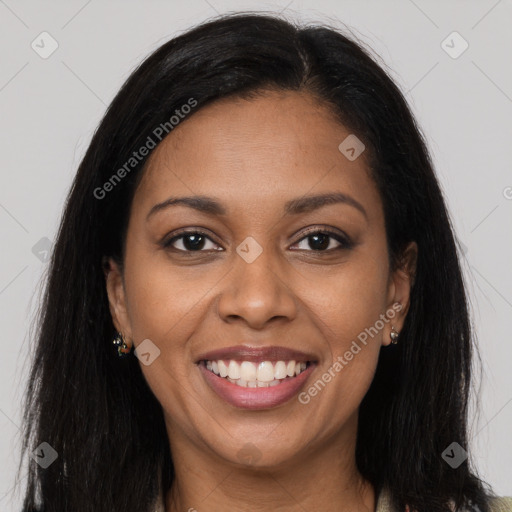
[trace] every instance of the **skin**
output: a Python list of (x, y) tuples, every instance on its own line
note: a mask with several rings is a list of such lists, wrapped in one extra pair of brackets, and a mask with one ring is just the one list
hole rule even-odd
[[(390, 343), (391, 324), (400, 332), (406, 315), (417, 253), (416, 243), (408, 245), (402, 268), (391, 273), (388, 259), (382, 201), (368, 172), (365, 154), (350, 162), (337, 147), (351, 133), (307, 92), (268, 91), (253, 100), (224, 99), (202, 108), (180, 123), (153, 152), (131, 207), (123, 271), (111, 260), (106, 282), (113, 322), (130, 346), (149, 338), (162, 352), (149, 366), (141, 365), (145, 378), (163, 408), (177, 479), (165, 497), (166, 511), (207, 510), (211, 512), (240, 511), (374, 511), (376, 504), (375, 490), (356, 470), (355, 453), (358, 408), (372, 381), (380, 350)], [(355, 339), (398, 301), (403, 307), (307, 405), (294, 398), (277, 407), (260, 411), (241, 410), (223, 401), (208, 386), (195, 363), (199, 353), (239, 344), (254, 346), (280, 345), (315, 354), (318, 363), (305, 389), (326, 373), (338, 356), (343, 357)], [(347, 203), (336, 203), (295, 215), (283, 215), (284, 203), (292, 199), (335, 191), (347, 194), (362, 205), (367, 215)], [(181, 205), (171, 206), (145, 219), (152, 207), (170, 197), (202, 195), (216, 198), (226, 208), (226, 215), (212, 215)], [(186, 236), (165, 249), (159, 243), (170, 239), (181, 228), (197, 228), (208, 236), (195, 252)], [(353, 246), (348, 248), (328, 237), (324, 246), (307, 236), (306, 228), (328, 229), (352, 239)], [(251, 264), (238, 255), (235, 249), (250, 235), (264, 250)], [(243, 448), (253, 456), (251, 461), (240, 458), (239, 451)]]

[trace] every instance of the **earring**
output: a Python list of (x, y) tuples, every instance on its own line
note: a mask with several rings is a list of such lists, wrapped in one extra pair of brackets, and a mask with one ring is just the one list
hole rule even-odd
[(124, 357), (130, 353), (132, 347), (129, 347), (124, 340), (121, 332), (118, 332), (116, 336), (113, 341), (113, 345), (117, 347), (118, 356), (122, 358), (123, 357)]
[(392, 345), (393, 344), (397, 344), (398, 342), (399, 333), (396, 330), (394, 326), (392, 326), (392, 329), (390, 335)]

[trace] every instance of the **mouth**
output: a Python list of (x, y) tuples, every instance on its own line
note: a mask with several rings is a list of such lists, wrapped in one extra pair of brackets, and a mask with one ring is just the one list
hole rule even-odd
[(314, 369), (318, 362), (313, 355), (280, 347), (270, 347), (254, 348), (241, 346), (209, 352), (200, 356), (196, 363), (207, 383), (214, 392), (225, 401), (238, 408), (255, 410), (268, 409), (282, 404), (288, 401), (299, 392)]
[(286, 361), (281, 360), (276, 362), (268, 361), (263, 361), (256, 363), (247, 360), (241, 361), (232, 360), (226, 361), (220, 359), (218, 360), (204, 360), (200, 362), (209, 371), (233, 384), (241, 387), (256, 388), (272, 387), (294, 378), (306, 370), (314, 362), (308, 361), (303, 361), (299, 362), (294, 360)]

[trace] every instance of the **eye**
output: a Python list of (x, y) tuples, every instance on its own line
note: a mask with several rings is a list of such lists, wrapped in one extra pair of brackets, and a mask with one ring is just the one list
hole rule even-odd
[[(307, 245), (315, 252), (328, 252), (345, 249), (350, 249), (353, 245), (351, 241), (348, 237), (336, 232), (331, 231), (327, 229), (315, 229), (307, 233), (307, 235), (294, 245), (303, 244), (303, 247), (298, 247), (299, 250), (308, 250)], [(339, 246), (335, 246), (337, 242)]]
[[(205, 232), (194, 230), (196, 231), (185, 231), (175, 236), (162, 244), (166, 248), (171, 248), (181, 252), (203, 252), (203, 250), (221, 250), (210, 247), (206, 247), (209, 241), (214, 246), (217, 246)], [(175, 244), (182, 246), (176, 248)]]
[[(329, 252), (339, 250), (352, 248), (353, 244), (348, 236), (326, 229), (317, 229), (308, 231), (305, 237), (299, 240), (295, 245), (304, 244), (297, 249), (308, 251), (307, 245), (314, 252)], [(164, 248), (170, 248), (178, 252), (186, 253), (199, 252), (205, 252), (209, 250), (220, 251), (222, 250), (205, 232), (197, 230), (192, 230), (179, 233), (168, 240), (162, 243)], [(207, 246), (210, 242), (210, 247)]]

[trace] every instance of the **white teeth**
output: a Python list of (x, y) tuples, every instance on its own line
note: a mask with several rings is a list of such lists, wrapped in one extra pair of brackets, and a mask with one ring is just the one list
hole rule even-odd
[(274, 375), (275, 379), (282, 379), (286, 378), (287, 374), (287, 366), (285, 362), (283, 361), (278, 361), (275, 365), (275, 370)]
[(228, 374), (230, 379), (236, 380), (241, 378), (240, 366), (234, 361), (232, 359), (229, 363), (228, 370)]
[(215, 361), (206, 361), (206, 368), (221, 377), (225, 378), (230, 382), (240, 386), (250, 388), (275, 386), (281, 383), (285, 379), (296, 376), (305, 370), (307, 366), (306, 362), (297, 362), (293, 360), (287, 361), (276, 361), (274, 364), (270, 361), (263, 361), (258, 364), (250, 361), (242, 361), (241, 364), (234, 360), (225, 361), (221, 360)]
[(269, 382), (274, 380), (274, 367), (270, 361), (264, 361), (259, 363), (258, 367), (257, 378), (258, 382)]
[(257, 376), (257, 368), (255, 364), (251, 362), (247, 361), (243, 361), (240, 366), (240, 372), (241, 378), (247, 381), (255, 381)]
[(228, 368), (222, 360), (219, 360), (218, 363), (219, 375), (222, 377), (224, 377), (228, 376)]

